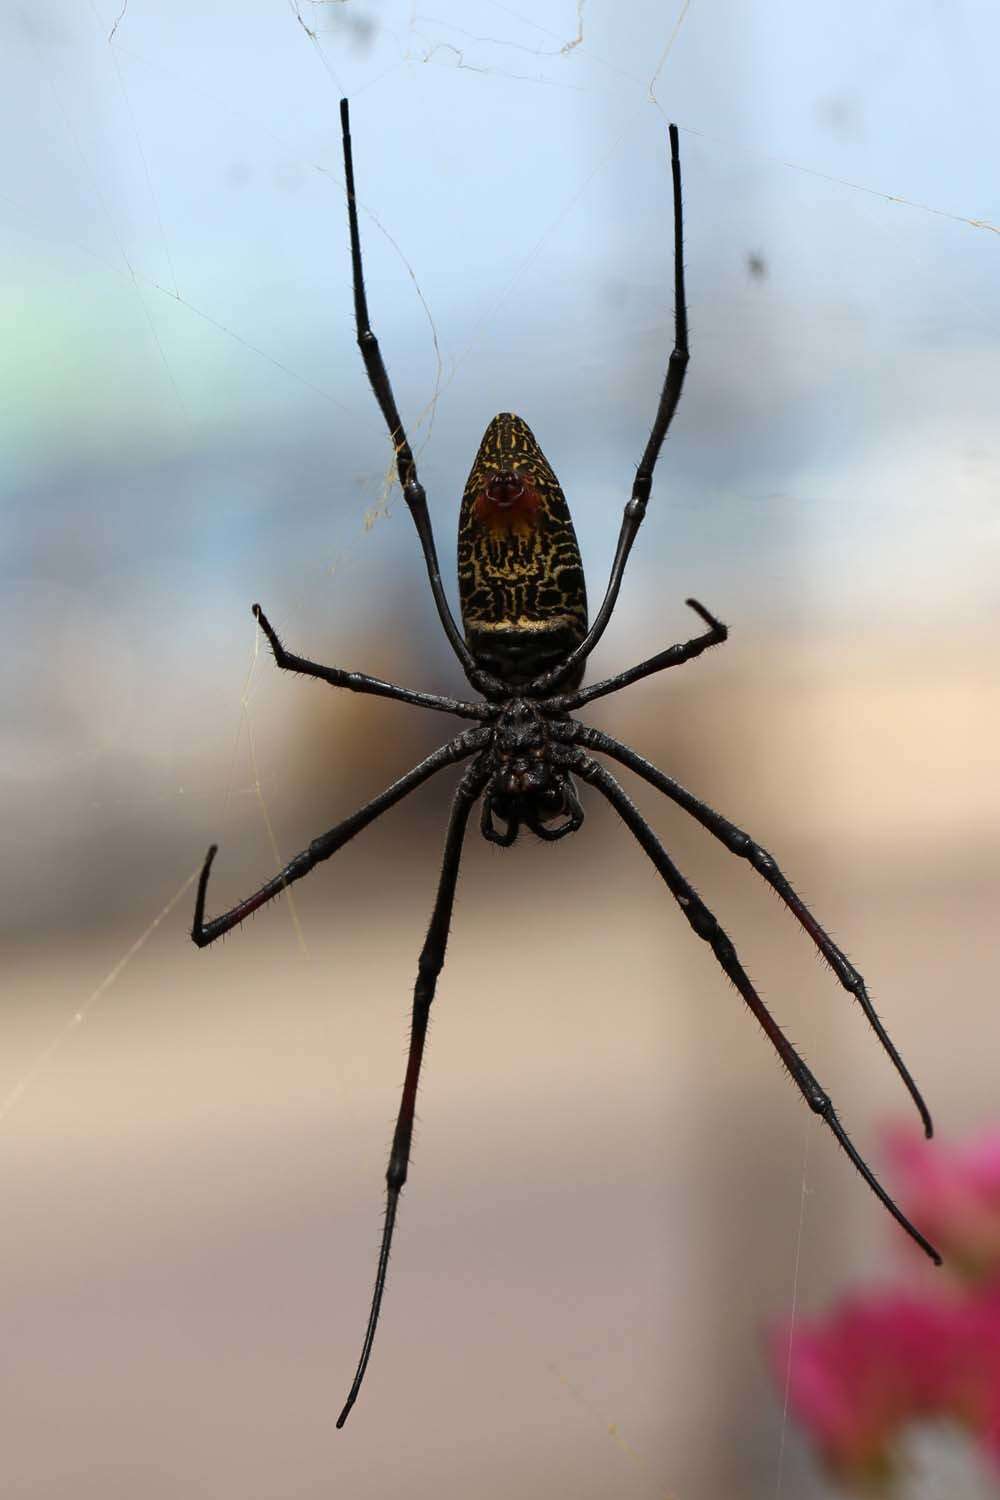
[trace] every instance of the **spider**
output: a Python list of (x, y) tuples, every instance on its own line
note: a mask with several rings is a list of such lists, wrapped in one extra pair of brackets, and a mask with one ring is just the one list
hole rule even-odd
[(933, 1128), (925, 1102), (869, 1000), (864, 980), (809, 912), (768, 851), (626, 745), (572, 717), (583, 706), (658, 672), (686, 663), (727, 638), (727, 628), (696, 599), (685, 601), (708, 629), (609, 678), (582, 687), (585, 664), (610, 622), (629, 555), (647, 508), (655, 465), (681, 394), (689, 358), (682, 247), (682, 194), (677, 126), (669, 125), (674, 231), (675, 338), (651, 431), (625, 510), (605, 596), (589, 628), (584, 575), (572, 519), (561, 487), (525, 421), (511, 413), (498, 414), (486, 429), (465, 487), (459, 520), (458, 579), (464, 634), (460, 632), (445, 596), (425, 495), (368, 313), (357, 213), (347, 99), (340, 104), (357, 337), (365, 368), (393, 443), (400, 486), (416, 528), (440, 622), (469, 682), (483, 700), (471, 702), (420, 692), (353, 671), (319, 665), (286, 650), (258, 603), (251, 608), (280, 668), (343, 687), (458, 716), (476, 725), (448, 741), (343, 822), (318, 837), (260, 889), (219, 917), (205, 919), (207, 887), (217, 845), (208, 849), (197, 891), (192, 936), (199, 948), (211, 944), (331, 856), (368, 825), (444, 768), (468, 761), (451, 805), (439, 882), (415, 983), (408, 1061), (386, 1175), (387, 1207), (368, 1322), (354, 1379), (336, 1427), (342, 1428), (356, 1400), (370, 1359), (383, 1296), (400, 1194), (407, 1178), (416, 1098), (431, 1004), (444, 960), (462, 849), (472, 808), (481, 799), (480, 829), (487, 841), (509, 848), (524, 826), (541, 840), (556, 841), (577, 831), (585, 818), (574, 777), (592, 787), (611, 804), (655, 867), (695, 934), (705, 941), (757, 1020), (812, 1111), (821, 1117), (884, 1207), (937, 1265), (939, 1253), (893, 1202), (848, 1138), (828, 1095), (776, 1023), (747, 975), (731, 941), (614, 777), (593, 756), (594, 752), (622, 764), (685, 810), (734, 854), (746, 859), (798, 920), (845, 990), (854, 996), (913, 1099), (929, 1138)]

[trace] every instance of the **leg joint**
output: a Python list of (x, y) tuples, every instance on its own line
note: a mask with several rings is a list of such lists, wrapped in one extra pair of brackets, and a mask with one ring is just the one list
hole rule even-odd
[(748, 835), (742, 835), (747, 841), (747, 847), (742, 851), (759, 873), (766, 875), (776, 872), (776, 866), (773, 856), (761, 846), (756, 844)]
[(832, 1104), (830, 1098), (820, 1087), (815, 1079), (810, 1078), (807, 1082), (804, 1091), (807, 1103), (812, 1112), (826, 1119), (832, 1114)]
[(391, 1153), (386, 1175), (386, 1181), (389, 1191), (398, 1193), (406, 1183), (408, 1169), (408, 1156), (403, 1151), (399, 1151), (394, 1147)]
[(696, 898), (688, 897), (681, 905), (692, 929), (699, 937), (716, 947), (718, 941), (725, 939), (713, 914)]
[(435, 945), (433, 952), (423, 951), (418, 961), (418, 972), (415, 990), (415, 1001), (418, 1008), (422, 1005), (429, 1009), (438, 977), (443, 966), (443, 959), (440, 953), (439, 945)]

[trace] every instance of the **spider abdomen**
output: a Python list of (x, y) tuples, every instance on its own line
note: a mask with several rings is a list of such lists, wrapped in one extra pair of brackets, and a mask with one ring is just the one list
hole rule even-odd
[(585, 582), (577, 540), (567, 502), (555, 475), (525, 421), (509, 412), (497, 415), (486, 429), (465, 487), (459, 523), (458, 550), (459, 589), (465, 638), (477, 662), (503, 680), (514, 683), (528, 680), (558, 664), (586, 636), (588, 620)]

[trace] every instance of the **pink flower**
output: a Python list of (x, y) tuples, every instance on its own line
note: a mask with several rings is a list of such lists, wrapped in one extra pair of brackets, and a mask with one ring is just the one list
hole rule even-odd
[[(890, 1476), (893, 1466), (893, 1449), (903, 1426), (920, 1417), (955, 1412), (960, 1348), (972, 1329), (957, 1319), (955, 1307), (907, 1294), (886, 1292), (847, 1298), (827, 1317), (783, 1325), (770, 1339), (771, 1366), (780, 1390), (789, 1371), (789, 1402), (791, 1410), (810, 1433), (828, 1465), (843, 1476), (870, 1481)], [(979, 1413), (979, 1390), (968, 1389), (963, 1416)]]
[(1000, 1281), (1000, 1130), (993, 1127), (969, 1141), (953, 1145), (926, 1141), (917, 1133), (902, 1128), (886, 1132), (886, 1152), (901, 1188), (900, 1197), (906, 1212), (941, 1250), (947, 1267), (969, 1282)]
[(990, 1288), (972, 1293), (955, 1306), (955, 1314), (950, 1409), (957, 1418), (966, 1423), (981, 1441), (995, 1464), (1000, 1468), (1000, 1280)]
[(899, 1434), (912, 1421), (947, 1418), (959, 1423), (977, 1439), (1000, 1469), (1000, 1132), (994, 1129), (967, 1143), (950, 1146), (927, 1143), (917, 1134), (898, 1129), (888, 1137), (888, 1153), (903, 1188), (899, 1195), (907, 1213), (938, 1245), (961, 1284), (936, 1279), (897, 1290), (871, 1291), (845, 1298), (825, 1316), (784, 1325), (770, 1336), (771, 1365), (780, 1390), (788, 1374), (789, 1407), (810, 1434), (828, 1465), (842, 1477), (870, 1485), (891, 1480)]

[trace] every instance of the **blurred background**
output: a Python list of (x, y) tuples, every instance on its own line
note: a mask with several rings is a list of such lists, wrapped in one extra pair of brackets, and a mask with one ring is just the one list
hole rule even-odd
[[(762, 840), (868, 978), (875, 1001), (948, 1136), (986, 1121), (996, 1106), (997, 699), (1000, 250), (992, 70), (1000, 24), (987, 0), (801, 6), (790, 0), (538, 0), (532, 5), (285, 0), (14, 0), (3, 13), (3, 549), (4, 994), (0, 1030), (4, 1460), (6, 1492), (44, 1499), (328, 1496), (808, 1497), (830, 1495), (766, 1372), (760, 1335), (769, 1318), (817, 1309), (854, 1278), (890, 1273), (903, 1239), (788, 1082), (741, 1003), (621, 827), (591, 798), (579, 838), (499, 852), (470, 837), (424, 1074), (418, 1131), (373, 1364), (351, 1423), (334, 1433), (367, 1316), (415, 974), (454, 775), (436, 780), (225, 943), (200, 953), (188, 941), (195, 870), (218, 838), (211, 908), (224, 909), (451, 733), (451, 720), (276, 673), (248, 611), (258, 598), (292, 650), (431, 690), (460, 691), (354, 342), (337, 102), (350, 95), (370, 304), (404, 418), (416, 441), (451, 598), (457, 503), (483, 427), (505, 408), (526, 417), (568, 493), (596, 603), (673, 339), (666, 120), (681, 126), (692, 366), (620, 603), (592, 670), (602, 676), (692, 633), (691, 593), (731, 624), (729, 645), (587, 712)], [(906, 1117), (907, 1098), (856, 1009), (766, 887), (679, 811), (640, 787), (636, 798), (739, 945), (749, 970), (876, 1166), (880, 1124)], [(929, 1445), (913, 1475), (913, 1495), (991, 1493), (971, 1458)]]

